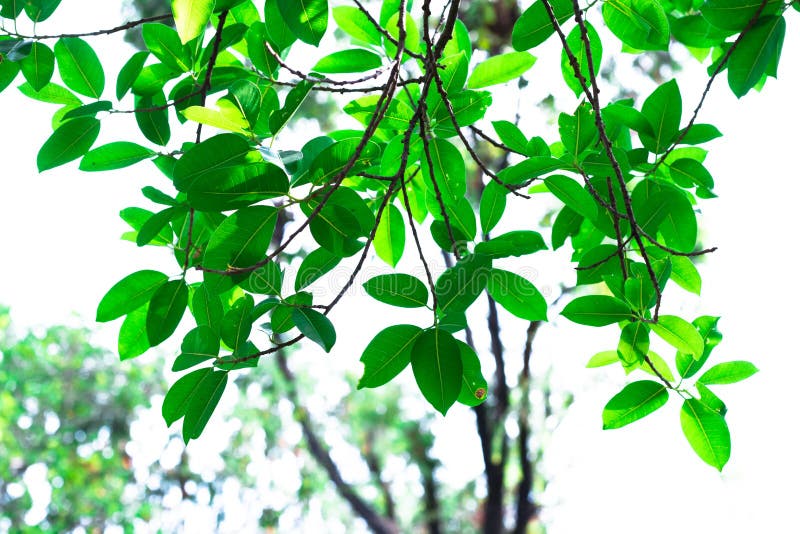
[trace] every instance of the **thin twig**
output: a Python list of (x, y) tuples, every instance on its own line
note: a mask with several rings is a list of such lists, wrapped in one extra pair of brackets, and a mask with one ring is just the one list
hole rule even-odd
[(10, 36), (24, 39), (39, 40), (45, 40), (65, 38), (84, 37), (107, 35), (122, 31), (128, 30), (146, 23), (172, 19), (173, 15), (170, 13), (144, 18), (126, 23), (113, 28), (83, 33), (69, 33), (49, 35), (25, 35), (10, 31), (4, 28), (0, 29), (5, 34)]

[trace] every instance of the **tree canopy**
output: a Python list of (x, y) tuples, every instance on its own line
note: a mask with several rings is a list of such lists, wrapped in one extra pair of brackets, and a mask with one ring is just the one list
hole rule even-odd
[[(378, 2), (311, 0), (173, 0), (163, 13), (86, 34), (39, 34), (36, 25), (58, 15), (59, 0), (0, 1), (0, 91), (15, 84), (29, 98), (59, 106), (36, 162), (41, 173), (78, 160), (81, 171), (100, 172), (136, 165), (153, 174), (153, 183), (120, 214), (133, 230), (125, 237), (139, 246), (161, 247), (176, 260), (173, 270), (126, 272), (98, 303), (97, 322), (120, 320), (119, 358), (130, 361), (177, 335), (183, 341), (171, 369), (182, 374), (165, 395), (162, 413), (167, 426), (180, 420), (185, 442), (200, 437), (233, 376), (262, 372), (273, 355), (281, 368), (287, 349), (304, 340), (334, 355), (338, 332), (330, 313), (355, 285), (388, 307), (415, 309), (416, 324), (399, 324), (388, 310), (384, 326), (367, 333), (358, 388), (383, 388), (409, 367), (422, 397), (442, 416), (457, 402), (474, 408), (489, 479), (495, 438), (509, 409), (497, 320), (498, 307), (529, 324), (529, 346), (537, 329), (557, 313), (589, 329), (617, 325), (618, 345), (598, 348), (589, 366), (617, 365), (638, 377), (613, 396), (601, 411), (604, 429), (619, 429), (652, 413), (671, 400), (682, 404), (679, 427), (699, 458), (722, 471), (732, 451), (725, 406), (714, 387), (750, 378), (758, 369), (747, 361), (714, 362), (712, 352), (722, 339), (716, 316), (682, 317), (672, 310), (669, 296), (681, 290), (700, 295), (702, 282), (695, 260), (715, 250), (699, 241), (698, 211), (716, 193), (703, 146), (723, 134), (713, 125), (700, 122), (701, 111), (714, 82), (721, 76), (739, 99), (777, 77), (787, 18), (800, 4), (778, 0), (641, 0), (496, 2), (491, 39), (465, 24), (490, 3), (389, 0)], [(644, 98), (606, 98), (602, 69), (609, 53), (668, 54), (680, 46), (707, 65), (708, 79), (702, 87), (687, 87), (674, 78), (663, 80)], [(556, 110), (557, 132), (551, 137), (498, 101), (505, 84), (525, 85), (534, 70), (536, 49), (550, 39), (560, 43), (560, 72), (536, 74), (559, 82), (556, 90), (576, 95), (574, 107)], [(514, 257), (535, 265), (538, 257), (567, 246), (576, 271), (575, 284), (558, 295), (544, 295), (534, 279), (509, 269)], [(337, 105), (335, 127), (294, 146), (280, 133), (302, 127), (302, 106), (315, 94), (330, 94)], [(132, 28), (140, 29), (144, 49), (132, 53), (110, 86), (101, 51), (88, 38), (110, 38)], [(466, 311), (481, 297), (487, 299), (493, 348), (488, 364), (474, 345)], [(97, 145), (104, 120), (119, 114), (136, 122), (138, 136)], [(499, 234), (514, 210), (554, 201), (559, 209)], [(361, 277), (373, 254), (387, 266), (386, 274)], [(382, 519), (363, 516), (374, 530), (391, 532)], [(413, 275), (396, 267), (411, 256), (418, 267)], [(331, 298), (320, 297), (320, 284), (338, 284)], [(439, 274), (434, 267), (438, 255), (447, 267)], [(683, 112), (688, 100), (698, 102), (690, 114)], [(531, 378), (527, 359), (522, 381)]]

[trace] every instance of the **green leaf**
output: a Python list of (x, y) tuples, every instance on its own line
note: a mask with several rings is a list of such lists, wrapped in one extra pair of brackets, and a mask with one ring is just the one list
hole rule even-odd
[(223, 318), (224, 314), (222, 303), (220, 298), (217, 294), (210, 291), (205, 284), (200, 284), (195, 290), (192, 299), (192, 303), (191, 310), (198, 326), (207, 326), (217, 333), (220, 331), (220, 324)]
[(119, 141), (103, 145), (87, 152), (84, 156), (80, 163), (79, 168), (84, 171), (105, 171), (123, 168), (157, 155), (154, 151), (141, 146), (135, 143), (123, 141)]
[(182, 431), (182, 436), (186, 444), (191, 439), (195, 439), (200, 436), (218, 403), (227, 384), (228, 372), (219, 372), (206, 369), (206, 373), (193, 390), (187, 404)]
[(94, 117), (101, 112), (106, 112), (111, 110), (113, 106), (111, 101), (101, 100), (103, 101), (95, 101), (89, 104), (79, 106), (79, 107), (72, 109), (65, 113), (61, 118), (62, 123), (68, 120), (79, 117), (90, 116)]
[(56, 61), (57, 61), (60, 75), (66, 86), (80, 94), (97, 99), (101, 97), (105, 84), (105, 77), (102, 65), (96, 54), (90, 45), (82, 39), (75, 37), (64, 37), (57, 41), (54, 48)]
[(579, 285), (599, 283), (603, 281), (604, 276), (611, 275), (621, 275), (620, 264), (618, 257), (618, 246), (606, 243), (589, 249), (582, 253), (577, 269), (577, 282)]
[(281, 52), (289, 48), (297, 39), (290, 28), (283, 22), (281, 13), (278, 4), (279, 0), (266, 0), (264, 3), (264, 16), (266, 35), (267, 39), (274, 44), (274, 50)]
[(441, 329), (434, 328), (425, 331), (419, 336), (413, 347), (411, 357), (411, 364), (415, 379), (424, 397), (439, 412), (444, 416), (457, 399), (462, 388), (463, 366), (459, 346), (451, 334)]
[(191, 68), (189, 55), (177, 32), (167, 25), (158, 23), (147, 23), (142, 25), (142, 37), (146, 46), (154, 56), (166, 65), (176, 70), (183, 72), (188, 72)]
[(200, 106), (191, 106), (182, 111), (183, 116), (187, 119), (208, 126), (237, 133), (244, 133), (250, 129), (250, 125), (244, 116), (234, 107), (230, 104), (226, 105), (224, 99), (217, 102), (218, 109)]
[(609, 29), (624, 43), (637, 50), (667, 50), (670, 38), (670, 29), (669, 22), (664, 8), (658, 0), (606, 0), (603, 4), (603, 17)]
[(151, 186), (146, 186), (142, 188), (142, 193), (144, 197), (157, 204), (172, 206), (179, 206), (181, 203), (171, 196), (156, 188)]
[(80, 99), (67, 88), (51, 82), (38, 91), (34, 90), (30, 83), (26, 82), (18, 87), (21, 93), (32, 99), (48, 103), (59, 104), (65, 105), (57, 114), (65, 115), (70, 112), (83, 106)]
[(493, 121), (492, 124), (497, 134), (502, 142), (511, 149), (522, 154), (526, 153), (526, 150), (528, 142), (527, 138), (517, 125), (508, 121), (501, 120), (499, 121)]
[(358, 383), (358, 389), (379, 387), (389, 382), (407, 367), (411, 359), (412, 350), (417, 340), (424, 331), (417, 326), (401, 324), (388, 327), (380, 332), (374, 337), (363, 351), (360, 360), (364, 365), (364, 372)]
[(16, 19), (21, 13), (25, 5), (25, 2), (16, 0), (2, 0), (0, 3), (0, 15), (4, 18), (12, 19)]
[(618, 122), (622, 125), (627, 127), (635, 131), (640, 134), (644, 134), (653, 137), (653, 129), (648, 120), (643, 113), (629, 105), (619, 103), (615, 103), (608, 106), (602, 110), (602, 116), (607, 123), (610, 121)]
[(266, 314), (272, 311), (280, 304), (280, 299), (273, 297), (269, 297), (256, 304), (251, 314), (251, 321), (254, 323)]
[(525, 183), (545, 174), (561, 169), (570, 169), (570, 167), (560, 160), (547, 156), (534, 156), (514, 165), (507, 167), (498, 173), (498, 177), (507, 184), (512, 185), (517, 185)]
[[(450, 94), (450, 101), (457, 125), (462, 128), (472, 124), (484, 118), (487, 110), (492, 103), (492, 93), (488, 91), (461, 90)], [(451, 118), (448, 111), (445, 107), (440, 107), (438, 114), (436, 117), (437, 123), (433, 131), (440, 137), (452, 137), (457, 135)]]
[(210, 368), (204, 368), (192, 372), (182, 377), (172, 385), (166, 395), (162, 407), (162, 415), (168, 427), (170, 425), (185, 415), (192, 395), (202, 380), (214, 370)]
[(5, 61), (0, 62), (0, 92), (6, 89), (16, 78), (20, 70), (19, 64), (13, 62), (4, 60)]
[(147, 316), (147, 335), (151, 346), (156, 346), (171, 336), (175, 331), (186, 310), (188, 302), (188, 288), (183, 280), (175, 280), (164, 283), (157, 288), (150, 301)]
[[(419, 52), (420, 48), (420, 32), (413, 18), (407, 15), (405, 19), (406, 32), (406, 36), (404, 44), (406, 50), (413, 52)], [(396, 11), (390, 18), (384, 26), (387, 31), (395, 40), (399, 40), (399, 13)], [(388, 57), (393, 59), (397, 54), (397, 47), (390, 41), (384, 37), (384, 48)]]
[(676, 183), (684, 187), (684, 183), (689, 185), (689, 187), (696, 186), (700, 188), (712, 189), (714, 186), (714, 182), (713, 178), (707, 169), (699, 162), (693, 159), (687, 158), (680, 158), (670, 164), (670, 175)]
[(83, 117), (65, 122), (49, 137), (40, 150), (37, 156), (37, 166), (40, 172), (54, 168), (79, 158), (85, 154), (97, 138), (100, 130), (100, 121), (92, 117)]
[(118, 351), (121, 361), (123, 361), (134, 358), (143, 354), (151, 347), (147, 337), (146, 324), (148, 305), (146, 302), (144, 305), (128, 313), (121, 325), (118, 340)]
[(476, 89), (504, 83), (517, 78), (530, 69), (536, 63), (536, 58), (528, 52), (514, 52), (493, 56), (478, 64), (474, 69), (467, 82), (467, 88)]
[(230, 86), (228, 94), (216, 104), (224, 110), (222, 104), (232, 103), (242, 117), (244, 117), (249, 125), (248, 129), (253, 130), (258, 123), (258, 118), (262, 109), (262, 94), (258, 85), (251, 81), (247, 80), (240, 80)]
[(633, 210), (641, 226), (652, 236), (657, 232), (661, 233), (667, 245), (680, 251), (688, 253), (693, 251), (697, 240), (697, 220), (692, 205), (684, 192), (672, 185), (650, 179), (642, 181), (635, 187), (631, 197)]
[(699, 295), (701, 294), (702, 281), (699, 273), (697, 269), (689, 258), (682, 256), (673, 256), (671, 259), (671, 270), (670, 279), (677, 283), (681, 287), (687, 291)]
[[(442, 201), (446, 205), (455, 205), (463, 198), (466, 192), (466, 167), (461, 153), (452, 143), (440, 138), (434, 138), (428, 144), (431, 160), (430, 164), (424, 155), (422, 161), (423, 176), (429, 191), (435, 192), (438, 186)], [(437, 186), (434, 188), (434, 179)]]
[[(221, 270), (250, 267), (263, 259), (272, 237), (276, 225), (277, 210), (270, 206), (258, 205), (240, 209), (222, 222), (210, 237), (203, 258), (203, 266), (210, 269)], [(249, 274), (229, 276), (206, 272), (204, 276), (208, 289), (218, 293), (230, 288), (237, 282), (245, 279)]]
[(727, 407), (723, 401), (707, 387), (702, 382), (697, 382), (695, 385), (700, 396), (700, 401), (707, 407), (724, 417), (727, 415)]
[(133, 273), (122, 279), (109, 290), (101, 300), (98, 306), (96, 317), (96, 322), (106, 322), (116, 319), (141, 307), (149, 301), (157, 289), (167, 281), (168, 276), (160, 272), (149, 270), (144, 270)]
[(174, 16), (175, 24), (181, 43), (185, 44), (201, 35), (209, 21), (212, 13), (215, 2), (214, 0), (171, 0), (171, 4), (172, 12)]
[(780, 56), (786, 30), (785, 19), (781, 16), (763, 18), (744, 35), (736, 48), (731, 54), (728, 66), (728, 79), (729, 85), (734, 94), (740, 98), (757, 85), (773, 61), (777, 62)]
[(522, 256), (548, 249), (540, 233), (533, 231), (519, 230), (503, 234), (484, 242), (478, 244), (475, 248), (475, 253), (479, 254), (492, 258), (501, 258), (513, 256)]
[(703, 355), (700, 359), (695, 359), (692, 355), (679, 352), (676, 356), (676, 365), (679, 373), (682, 378), (690, 378), (700, 371), (710, 356), (711, 352), (722, 341), (722, 335), (717, 329), (717, 324), (720, 317), (702, 316), (694, 320), (692, 323), (698, 330), (704, 342), (705, 347)]
[(244, 346), (250, 336), (252, 328), (251, 314), (254, 308), (254, 300), (251, 294), (245, 294), (234, 302), (223, 318), (220, 329), (220, 336), (223, 342), (230, 348), (235, 351)]
[[(361, 142), (360, 138), (353, 137), (335, 143), (321, 151), (314, 160), (309, 169), (306, 179), (315, 184), (321, 184), (329, 182), (336, 178), (350, 162)], [(381, 152), (375, 143), (369, 142), (363, 148), (358, 158), (347, 173), (353, 175), (363, 171), (379, 160)]]
[(617, 351), (604, 351), (597, 353), (590, 358), (586, 365), (587, 368), (596, 368), (618, 363), (619, 359)]
[[(349, 188), (341, 187), (336, 189), (320, 212), (310, 221), (310, 231), (315, 240), (330, 252), (342, 257), (351, 256), (363, 248), (364, 244), (359, 238), (370, 234), (374, 226), (375, 217), (364, 201), (355, 191)], [(303, 211), (310, 217), (316, 205), (316, 200), (313, 200), (302, 206)]]
[(302, 80), (294, 87), (289, 92), (286, 97), (282, 108), (272, 113), (269, 120), (270, 131), (274, 137), (279, 132), (295, 113), (304, 100), (308, 97), (314, 84), (308, 81)]
[(149, 244), (157, 238), (157, 245), (172, 243), (172, 232), (168, 225), (175, 217), (186, 212), (186, 208), (169, 207), (153, 215), (141, 226), (136, 237), (136, 242), (139, 247), (144, 246)]
[(676, 40), (690, 47), (701, 48), (708, 48), (720, 45), (728, 36), (730, 32), (722, 30), (710, 24), (703, 16), (698, 14), (685, 16), (678, 18), (671, 19), (670, 23), (672, 34)]
[[(702, 16), (715, 27), (733, 32), (738, 32), (743, 29), (756, 14), (762, 3), (758, 0), (707, 0), (700, 8)], [(768, 0), (761, 16), (779, 11), (784, 3), (782, 0)]]
[(175, 372), (183, 371), (211, 359), (218, 358), (220, 347), (220, 342), (219, 338), (209, 326), (199, 326), (186, 334), (181, 346), (181, 351), (174, 363), (171, 370)]
[(439, 313), (443, 314), (466, 310), (485, 289), (491, 271), (491, 260), (483, 255), (471, 255), (462, 259), (454, 266), (444, 271), (437, 280), (435, 286), (435, 292)]
[(718, 128), (710, 124), (693, 124), (688, 130), (681, 140), (679, 144), (693, 145), (702, 144), (718, 138), (723, 135)]
[(35, 22), (42, 22), (51, 16), (60, 4), (62, 0), (25, 0), (24, 7), (26, 13), (31, 20)]
[[(384, 27), (386, 26), (391, 18), (398, 13), (401, 4), (401, 0), (383, 0), (381, 7), (379, 19), (380, 25)], [(407, 11), (411, 12), (412, 4), (414, 2), (407, 2), (406, 7)]]
[[(575, 26), (567, 38), (567, 43), (574, 56), (578, 60), (579, 70), (587, 86), (590, 87), (590, 78), (589, 61), (580, 26)], [(591, 23), (585, 22), (586, 31), (590, 46), (592, 65), (592, 73), (599, 74), (602, 58), (602, 43), (599, 35)], [(567, 85), (578, 98), (583, 94), (583, 88), (576, 75), (565, 49), (562, 49), (561, 58), (561, 65), (562, 75)]]
[(342, 258), (338, 255), (332, 253), (323, 248), (320, 248), (309, 253), (303, 260), (296, 275), (294, 288), (296, 292), (306, 287), (326, 274), (338, 265)]
[[(462, 197), (454, 204), (445, 205), (445, 211), (457, 242), (468, 241), (474, 240), (477, 230), (477, 224), (475, 217), (474, 209), (468, 199)], [(426, 199), (429, 203), (428, 207), (435, 220), (432, 224), (432, 232), (437, 232), (445, 238), (437, 241), (443, 249), (447, 250), (451, 249), (452, 245), (449, 234), (445, 225), (441, 207), (435, 199), (435, 195), (429, 194)], [(434, 229), (438, 226), (440, 230)]]
[(550, 192), (575, 212), (590, 220), (597, 218), (597, 204), (593, 197), (579, 184), (574, 180), (562, 175), (553, 175), (546, 178), (544, 182)]
[(668, 343), (683, 353), (692, 355), (696, 361), (703, 355), (704, 349), (704, 342), (702, 337), (695, 327), (680, 317), (668, 315), (660, 315), (657, 323), (650, 324), (651, 330)]
[(365, 291), (374, 298), (389, 305), (408, 308), (423, 307), (427, 305), (428, 297), (428, 290), (424, 283), (414, 276), (401, 273), (393, 273), (395, 274), (380, 275), (372, 278), (363, 284)]
[(302, 41), (314, 46), (318, 46), (327, 29), (328, 17), (328, 0), (278, 0), (277, 4), (284, 22), (296, 37)]
[(310, 307), (313, 302), (313, 296), (307, 292), (301, 292), (288, 297), (281, 303), (274, 308), (269, 326), (274, 333), (283, 333), (288, 331), (295, 327), (292, 317), (293, 310), (297, 307)]
[(288, 191), (288, 179), (283, 171), (275, 165), (264, 161), (263, 157), (257, 150), (252, 150), (246, 140), (234, 134), (220, 134), (194, 146), (184, 154), (175, 166), (174, 173), (174, 181), (177, 189), (188, 193), (190, 205), (201, 210), (227, 210), (250, 205), (262, 200), (282, 195)]
[(166, 146), (169, 141), (171, 134), (169, 123), (168, 112), (166, 106), (166, 100), (162, 92), (158, 92), (154, 94), (146, 96), (137, 96), (134, 101), (135, 109), (140, 110), (135, 113), (136, 122), (145, 138), (154, 143), (161, 146)]
[[(266, 27), (264, 22), (259, 21), (252, 24), (249, 28), (245, 36), (247, 45), (247, 49), (249, 57), (255, 68), (266, 74), (275, 75), (279, 66), (275, 59), (266, 47), (267, 43), (273, 50), (278, 51), (280, 47), (268, 39)], [(276, 26), (285, 27), (281, 22)]]
[(682, 112), (682, 99), (677, 82), (673, 79), (661, 85), (648, 96), (642, 107), (642, 113), (648, 121), (653, 131), (653, 136), (640, 132), (640, 139), (645, 148), (654, 153), (659, 154), (666, 151), (679, 132)]
[(623, 427), (652, 413), (665, 404), (668, 399), (668, 392), (663, 384), (649, 380), (635, 382), (628, 385), (608, 402), (603, 411), (603, 429), (614, 429)]
[[(527, 9), (521, 15), (514, 25), (512, 32), (512, 45), (515, 50), (522, 51), (535, 47), (547, 40), (555, 31), (543, 1), (537, 0)], [(554, 0), (549, 1), (559, 25), (574, 15), (572, 0)]]
[(643, 362), (648, 353), (650, 344), (649, 336), (650, 328), (645, 324), (639, 321), (628, 324), (623, 328), (621, 333), (617, 351), (619, 358), (627, 369), (635, 366)]
[(30, 84), (34, 91), (38, 91), (45, 87), (51, 80), (55, 67), (55, 57), (53, 51), (45, 44), (38, 42), (32, 43), (30, 53), (19, 62), (20, 68), (25, 78)]
[(119, 101), (127, 94), (140, 74), (149, 55), (148, 51), (140, 51), (133, 54), (121, 69), (116, 81), (116, 96)]
[(283, 274), (278, 264), (273, 261), (270, 261), (251, 273), (247, 280), (246, 286), (242, 285), (246, 290), (255, 293), (269, 295), (280, 295), (281, 293), (283, 278)]
[(560, 114), (558, 119), (560, 136), (567, 152), (573, 155), (573, 161), (579, 161), (584, 151), (597, 142), (598, 134), (594, 113), (589, 103), (583, 102), (578, 107), (573, 116), (565, 113)]
[(498, 224), (506, 208), (508, 189), (492, 180), (486, 186), (481, 194), (480, 206), (479, 207), (482, 232), (488, 233)]
[(708, 385), (717, 384), (729, 384), (741, 381), (746, 379), (758, 372), (756, 366), (747, 361), (733, 361), (718, 364), (710, 368), (702, 375), (698, 378), (698, 382)]
[(292, 320), (302, 334), (322, 347), (325, 351), (329, 353), (336, 341), (336, 333), (333, 325), (327, 317), (314, 309), (302, 307), (295, 307), (292, 312)]
[[(132, 207), (120, 210), (120, 217), (134, 229), (133, 235), (126, 234), (122, 237), (135, 243), (139, 241), (143, 228), (155, 224), (152, 219), (162, 217), (148, 210)], [(150, 228), (146, 231), (150, 234), (150, 240), (139, 246), (144, 246), (144, 244), (165, 245), (171, 243), (173, 234), (171, 228), (155, 229)]]
[(621, 300), (614, 297), (601, 295), (579, 297), (571, 301), (560, 314), (576, 323), (589, 326), (604, 326), (632, 319), (632, 312), (629, 305)]
[[(5, 63), (6, 59), (10, 63), (15, 63), (25, 58), (30, 53), (31, 49), (32, 40), (18, 37), (13, 37), (6, 35), (2, 35), (0, 41), (0, 51)], [(0, 10), (3, 9), (1, 1), (0, 3)], [(0, 12), (0, 16), (3, 16), (1, 10)]]
[(487, 283), (487, 289), (491, 297), (512, 314), (520, 318), (530, 321), (547, 321), (547, 302), (535, 286), (525, 278), (514, 273), (492, 267)]
[(687, 399), (683, 405), (680, 416), (682, 430), (692, 448), (703, 461), (721, 471), (729, 459), (731, 446), (730, 435), (728, 427), (723, 416), (706, 406), (697, 399)]
[(456, 340), (460, 352), (463, 370), (461, 389), (457, 401), (468, 406), (473, 407), (482, 403), (486, 400), (488, 391), (488, 383), (482, 374), (480, 361), (474, 350), (468, 345), (460, 340)]
[(312, 69), (313, 71), (323, 73), (359, 73), (379, 68), (382, 64), (382, 58), (373, 52), (363, 49), (349, 49), (335, 52), (320, 59)]
[(373, 244), (377, 255), (390, 266), (395, 267), (403, 255), (405, 244), (405, 225), (402, 214), (399, 209), (392, 204), (389, 204), (383, 213), (377, 228)]
[[(175, 78), (180, 76), (181, 72), (173, 69), (161, 63), (155, 63), (142, 68), (139, 74), (136, 78), (132, 87), (133, 93), (138, 96), (151, 96), (163, 93), (165, 84)], [(186, 92), (181, 94), (188, 94), (195, 88), (188, 77), (187, 80), (178, 86), (185, 86)]]
[(377, 45), (381, 45), (381, 34), (362, 11), (356, 7), (348, 6), (337, 6), (332, 9), (333, 18), (339, 27), (346, 33), (358, 40)]
[[(462, 90), (467, 79), (469, 67), (469, 61), (463, 51), (451, 56), (445, 58), (439, 62), (443, 69), (439, 73), (441, 80), (441, 86), (444, 92), (449, 95), (454, 94)], [(430, 117), (438, 117), (442, 111), (447, 109), (438, 90), (433, 90), (428, 92), (427, 99), (428, 113)]]

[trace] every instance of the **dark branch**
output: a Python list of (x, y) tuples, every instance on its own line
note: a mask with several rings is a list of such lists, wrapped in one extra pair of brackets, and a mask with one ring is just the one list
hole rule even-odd
[(132, 21), (113, 28), (83, 33), (69, 33), (49, 35), (35, 35), (31, 36), (9, 31), (4, 28), (0, 30), (5, 34), (14, 37), (36, 40), (45, 40), (78, 37), (85, 37), (107, 35), (134, 28), (148, 22), (154, 22), (166, 20), (172, 20), (173, 14), (163, 14)]
[(287, 383), (287, 395), (295, 408), (295, 418), (300, 425), (310, 453), (327, 474), (341, 497), (349, 504), (357, 515), (362, 518), (373, 531), (380, 534), (397, 534), (398, 528), (393, 522), (382, 516), (366, 501), (359, 495), (351, 485), (344, 480), (338, 467), (331, 457), (329, 448), (317, 435), (309, 414), (301, 405), (295, 384), (295, 377), (289, 368), (284, 352), (279, 351), (276, 355), (279, 371)]
[(526, 334), (526, 339), (523, 354), (523, 366), (519, 379), (519, 388), (521, 393), (520, 404), (517, 417), (519, 429), (518, 443), (521, 478), (517, 487), (517, 501), (514, 534), (525, 534), (528, 524), (537, 514), (537, 507), (531, 495), (533, 487), (535, 462), (531, 455), (529, 444), (531, 429), (529, 420), (531, 411), (530, 402), (531, 372), (530, 365), (534, 338), (541, 324), (538, 320), (529, 324)]

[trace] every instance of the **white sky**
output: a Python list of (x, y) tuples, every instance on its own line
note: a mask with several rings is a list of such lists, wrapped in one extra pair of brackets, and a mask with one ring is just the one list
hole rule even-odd
[[(723, 343), (715, 350), (715, 362), (749, 358), (762, 372), (743, 384), (718, 388), (728, 406), (733, 442), (732, 457), (722, 476), (698, 460), (683, 439), (678, 420), (678, 402), (623, 430), (601, 432), (600, 413), (603, 405), (625, 382), (621, 375), (581, 369), (593, 351), (615, 347), (613, 326), (599, 331), (557, 320), (541, 332), (536, 345), (537, 357), (556, 366), (555, 383), (578, 392), (577, 399), (549, 446), (546, 467), (553, 483), (545, 497), (551, 534), (590, 532), (602, 534), (727, 532), (731, 534), (793, 531), (800, 473), (794, 391), (800, 353), (795, 339), (797, 238), (792, 234), (800, 193), (796, 125), (800, 123), (800, 77), (792, 69), (800, 43), (797, 13), (790, 12), (779, 81), (770, 80), (763, 92), (737, 101), (725, 86), (724, 75), (717, 82), (699, 121), (716, 124), (726, 137), (709, 145), (711, 152), (706, 163), (716, 181), (719, 199), (702, 203), (706, 244), (720, 247), (701, 267), (704, 283), (702, 299), (667, 300), (665, 312), (722, 315)], [(0, 139), (5, 169), (0, 182), (0, 302), (11, 306), (15, 322), (20, 325), (93, 324), (95, 306), (105, 291), (125, 274), (144, 268), (174, 270), (171, 258), (155, 247), (138, 248), (118, 239), (127, 226), (116, 216), (120, 209), (133, 205), (147, 206), (138, 189), (152, 183), (168, 187), (167, 181), (149, 163), (113, 173), (80, 173), (75, 163), (39, 175), (35, 168), (36, 152), (47, 137), (53, 106), (27, 100), (11, 87), (0, 96)], [(384, 323), (371, 327), (345, 320), (351, 315), (385, 317), (386, 308), (357, 295), (333, 315), (340, 339), (333, 354), (316, 367), (325, 374), (327, 365), (356, 372), (366, 332), (378, 331)], [(474, 436), (471, 413), (456, 409), (440, 427), (442, 455), (465, 449), (463, 431)], [(115, 2), (94, 2), (91, 20), (67, 22), (58, 29), (87, 30), (112, 26), (122, 20)], [(453, 469), (439, 474), (452, 481), (476, 475), (477, 445), (447, 464)], [(699, 67), (687, 63), (688, 82), (681, 82), (687, 116), (703, 88), (698, 80)], [(529, 74), (533, 84), (549, 73), (545, 48), (535, 51), (541, 60)], [(127, 52), (105, 57), (115, 66), (106, 69), (108, 90)], [(113, 348), (118, 323), (101, 328), (99, 338)], [(506, 316), (505, 327), (512, 334), (525, 326)], [(60, 12), (67, 15), (82, 2), (65, 0)], [(100, 143), (113, 139), (105, 122)], [(529, 134), (542, 134), (533, 126), (524, 129)], [(543, 271), (543, 283), (554, 277)]]

